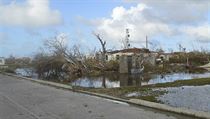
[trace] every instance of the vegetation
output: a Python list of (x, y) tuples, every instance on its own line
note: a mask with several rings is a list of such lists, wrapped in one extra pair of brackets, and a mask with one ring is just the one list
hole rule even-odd
[(15, 73), (15, 69), (17, 68), (9, 67), (8, 68), (4, 68), (0, 69), (0, 71), (8, 73)]
[(48, 79), (67, 80), (73, 77), (82, 75), (83, 70), (86, 68), (82, 61), (78, 59), (82, 59), (84, 57), (83, 56), (80, 52), (78, 47), (76, 46), (71, 47), (73, 48), (68, 48), (68, 47), (65, 42), (65, 40), (67, 40), (65, 36), (59, 36), (48, 39), (44, 43), (44, 45), (43, 50), (45, 50), (41, 52), (36, 54), (33, 61), (34, 67), (40, 79)]
[(151, 86), (151, 87), (155, 87), (155, 88), (159, 87), (163, 88), (161, 87), (172, 87), (187, 86), (195, 86), (206, 85), (210, 84), (210, 78), (197, 78), (199, 79), (184, 80), (178, 80), (173, 82), (163, 83), (152, 85)]
[[(93, 58), (86, 58), (85, 55), (80, 52), (80, 50), (79, 46), (74, 45), (71, 49), (66, 45), (65, 40), (66, 42), (67, 38), (62, 36), (63, 37), (54, 37), (47, 40), (44, 43), (43, 51), (39, 53), (36, 54), (33, 61), (34, 67), (39, 76), (39, 78), (44, 79), (50, 79), (65, 80), (74, 79), (75, 77), (79, 77), (83, 75), (87, 75), (96, 76), (101, 74), (106, 71), (117, 71), (118, 69), (118, 63), (114, 61), (106, 62), (101, 62)], [(96, 35), (99, 40), (101, 43), (104, 51), (102, 52), (106, 52), (105, 44), (106, 44), (101, 38), (99, 35)]]
[(174, 53), (174, 56), (170, 58), (170, 63), (181, 63), (186, 64), (187, 60), (188, 57), (188, 61), (190, 65), (197, 66), (203, 65), (209, 62), (210, 60), (209, 61), (210, 57), (210, 53), (206, 52), (202, 52), (194, 51), (195, 52), (184, 53), (180, 52), (182, 53)]
[[(61, 35), (50, 38), (44, 41), (43, 46), (40, 51), (35, 54), (33, 58), (24, 57), (22, 58), (18, 58), (11, 56), (6, 59), (6, 64), (10, 67), (5, 70), (7, 72), (14, 73), (16, 68), (26, 68), (31, 67), (35, 70), (38, 75), (40, 79), (47, 79), (68, 80), (78, 77), (86, 75), (87, 76), (96, 76), (105, 74), (107, 72), (118, 72), (119, 68), (119, 62), (112, 60), (108, 62), (105, 62), (106, 45), (106, 41), (102, 39), (102, 37), (98, 34), (94, 34), (101, 45), (102, 53), (101, 51), (102, 57), (101, 61), (92, 57), (87, 57), (80, 51), (80, 47), (76, 45), (69, 47), (65, 42), (69, 39), (65, 35)], [(155, 66), (146, 61), (142, 62), (144, 67), (144, 73), (159, 73), (182, 72), (188, 71), (193, 72), (201, 72), (206, 71), (197, 67), (206, 63), (209, 62), (210, 54), (206, 52), (189, 52), (191, 53), (178, 52), (173, 55), (169, 60)], [(186, 65), (187, 58), (191, 65), (196, 67), (190, 67), (186, 71)], [(159, 49), (158, 52), (165, 52), (161, 49)], [(96, 53), (92, 53), (93, 55)], [(141, 66), (142, 64), (138, 64)]]
[(9, 55), (9, 57), (5, 59), (5, 64), (7, 65), (3, 67), (5, 68), (0, 68), (1, 71), (9, 73), (15, 73), (15, 71), (17, 68), (21, 68), (32, 67), (31, 60), (29, 57), (25, 57), (17, 58), (11, 55), (10, 57)]

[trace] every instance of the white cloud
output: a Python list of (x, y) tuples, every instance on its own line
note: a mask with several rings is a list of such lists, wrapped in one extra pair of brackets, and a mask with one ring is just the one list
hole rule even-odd
[(105, 18), (100, 20), (100, 22), (97, 22), (97, 32), (98, 32), (104, 36), (104, 38), (109, 40), (115, 43), (118, 43), (119, 45), (119, 40), (120, 40), (124, 39), (125, 33), (125, 29), (128, 28), (130, 29), (131, 39), (131, 41), (136, 43), (140, 43), (145, 40), (146, 35), (152, 36), (156, 36), (160, 34), (167, 35), (169, 35), (173, 33), (173, 30), (169, 28), (170, 27), (166, 24), (161, 22), (155, 21), (150, 21), (146, 19), (145, 18), (143, 14), (145, 9), (150, 9), (149, 7), (144, 4), (139, 4), (135, 7), (131, 7), (130, 9), (125, 9), (123, 6), (114, 8), (112, 13), (111, 18)]
[(55, 25), (59, 25), (62, 21), (61, 15), (60, 14), (58, 10), (51, 10), (49, 6), (49, 0), (28, 0), (22, 4), (18, 3), (12, 2), (11, 3), (6, 5), (0, 3), (0, 25), (19, 26), (28, 27), (26, 28), (36, 27), (34, 28), (39, 27)]
[(204, 24), (200, 26), (194, 27), (196, 26), (189, 26), (185, 28), (182, 29), (183, 32), (187, 34), (192, 38), (196, 38), (194, 39), (204, 42), (210, 42), (210, 25), (206, 23), (207, 24)]
[[(169, 39), (173, 39), (173, 36), (179, 36), (184, 35), (185, 37), (189, 36), (192, 40), (209, 41), (209, 25), (202, 25), (208, 21), (208, 16), (210, 1), (206, 0), (197, 1), (193, 0), (184, 1), (180, 0), (176, 1), (172, 0), (135, 0), (139, 3), (137, 5), (129, 8), (128, 9), (122, 6), (116, 7), (114, 8), (110, 17), (102, 18), (93, 20), (88, 23), (95, 24), (96, 28), (96, 32), (100, 33), (104, 38), (105, 40), (109, 40), (109, 43), (119, 44), (120, 40), (124, 39), (125, 33), (125, 29), (129, 27), (130, 31), (132, 44), (142, 46), (142, 44), (145, 40), (146, 35), (148, 35), (150, 39), (158, 39), (159, 36), (164, 38), (168, 40)], [(134, 0), (126, 0), (130, 2)], [(187, 28), (184, 31), (183, 28)]]
[(145, 12), (145, 17), (147, 17), (149, 19), (157, 19), (162, 21), (163, 22), (178, 24), (189, 24), (202, 22), (207, 20), (208, 15), (206, 14), (208, 14), (210, 2), (209, 0), (175, 0), (177, 1), (171, 0), (139, 0), (139, 1), (152, 7), (152, 9)]

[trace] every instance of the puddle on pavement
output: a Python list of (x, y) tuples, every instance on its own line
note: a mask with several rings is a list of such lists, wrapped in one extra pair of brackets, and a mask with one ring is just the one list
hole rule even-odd
[(160, 90), (164, 90), (168, 92), (164, 94), (157, 98), (157, 100), (158, 100), (165, 104), (176, 107), (182, 107), (196, 110), (201, 111), (210, 112), (210, 85), (207, 85), (203, 86), (185, 86), (181, 87), (165, 88), (160, 89)]

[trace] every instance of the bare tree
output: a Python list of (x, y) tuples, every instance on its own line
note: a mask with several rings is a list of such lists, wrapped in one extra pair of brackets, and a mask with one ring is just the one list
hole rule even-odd
[(82, 54), (80, 50), (80, 46), (78, 45), (72, 45), (74, 46), (70, 49), (71, 53), (73, 56), (74, 57), (82, 59), (84, 55)]
[(64, 36), (66, 35), (60, 35), (47, 39), (44, 43), (44, 45), (46, 49), (48, 52), (47, 54), (40, 53), (36, 55), (34, 59), (35, 61), (37, 72), (38, 73), (40, 78), (51, 78), (64, 79), (66, 75), (67, 76), (70, 76), (76, 74), (81, 74), (83, 69), (85, 68), (85, 66), (78, 56), (82, 56), (81, 55), (79, 48), (79, 47), (74, 46), (73, 48), (69, 49), (66, 40), (67, 42), (67, 37)]
[(56, 55), (62, 56), (69, 62), (75, 65), (77, 65), (77, 57), (75, 56), (76, 54), (75, 55), (76, 51), (78, 55), (78, 53), (80, 54), (78, 46), (77, 48), (73, 47), (72, 49), (69, 49), (66, 42), (67, 42), (68, 39), (66, 35), (59, 35), (48, 39), (44, 42), (44, 46), (52, 53), (56, 56), (58, 56)]
[(57, 55), (59, 54), (63, 54), (63, 55), (67, 54), (67, 45), (65, 43), (66, 37), (62, 36), (58, 37), (59, 36), (55, 36), (55, 37), (47, 39), (47, 41), (46, 39), (44, 43), (45, 47), (49, 48), (47, 49), (51, 51), (49, 52), (51, 52)]
[(93, 33), (99, 41), (102, 47), (102, 62), (105, 63), (105, 59), (106, 47), (106, 41), (103, 41), (99, 34)]
[(88, 52), (88, 53), (90, 57), (94, 57), (96, 53), (96, 47), (92, 48), (94, 49), (90, 49), (89, 47)]

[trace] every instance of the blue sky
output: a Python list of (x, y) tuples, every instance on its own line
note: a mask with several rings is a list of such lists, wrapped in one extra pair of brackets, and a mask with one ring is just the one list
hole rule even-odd
[[(6, 57), (10, 55), (19, 56), (33, 56), (42, 45), (44, 40), (62, 33), (68, 36), (67, 44), (71, 47), (73, 44), (79, 45), (82, 51), (87, 53), (95, 48), (99, 51), (100, 45), (96, 38), (92, 34), (93, 31), (100, 34), (107, 43), (107, 49), (120, 49), (122, 45), (121, 41), (124, 37), (126, 28), (130, 28), (131, 40), (131, 47), (145, 47), (145, 38), (146, 34), (151, 42), (150, 47), (153, 51), (158, 48), (162, 48), (167, 51), (171, 50), (176, 51), (178, 50), (178, 43), (190, 50), (196, 49), (197, 50), (203, 49), (210, 50), (210, 38), (209, 34), (210, 14), (209, 6), (210, 4), (208, 0), (201, 0), (199, 3), (193, 0), (173, 2), (173, 0), (163, 1), (165, 0), (158, 0), (155, 2), (152, 0), (88, 0), (82, 0), (0, 0), (0, 56)], [(186, 8), (186, 2), (188, 6)]]

